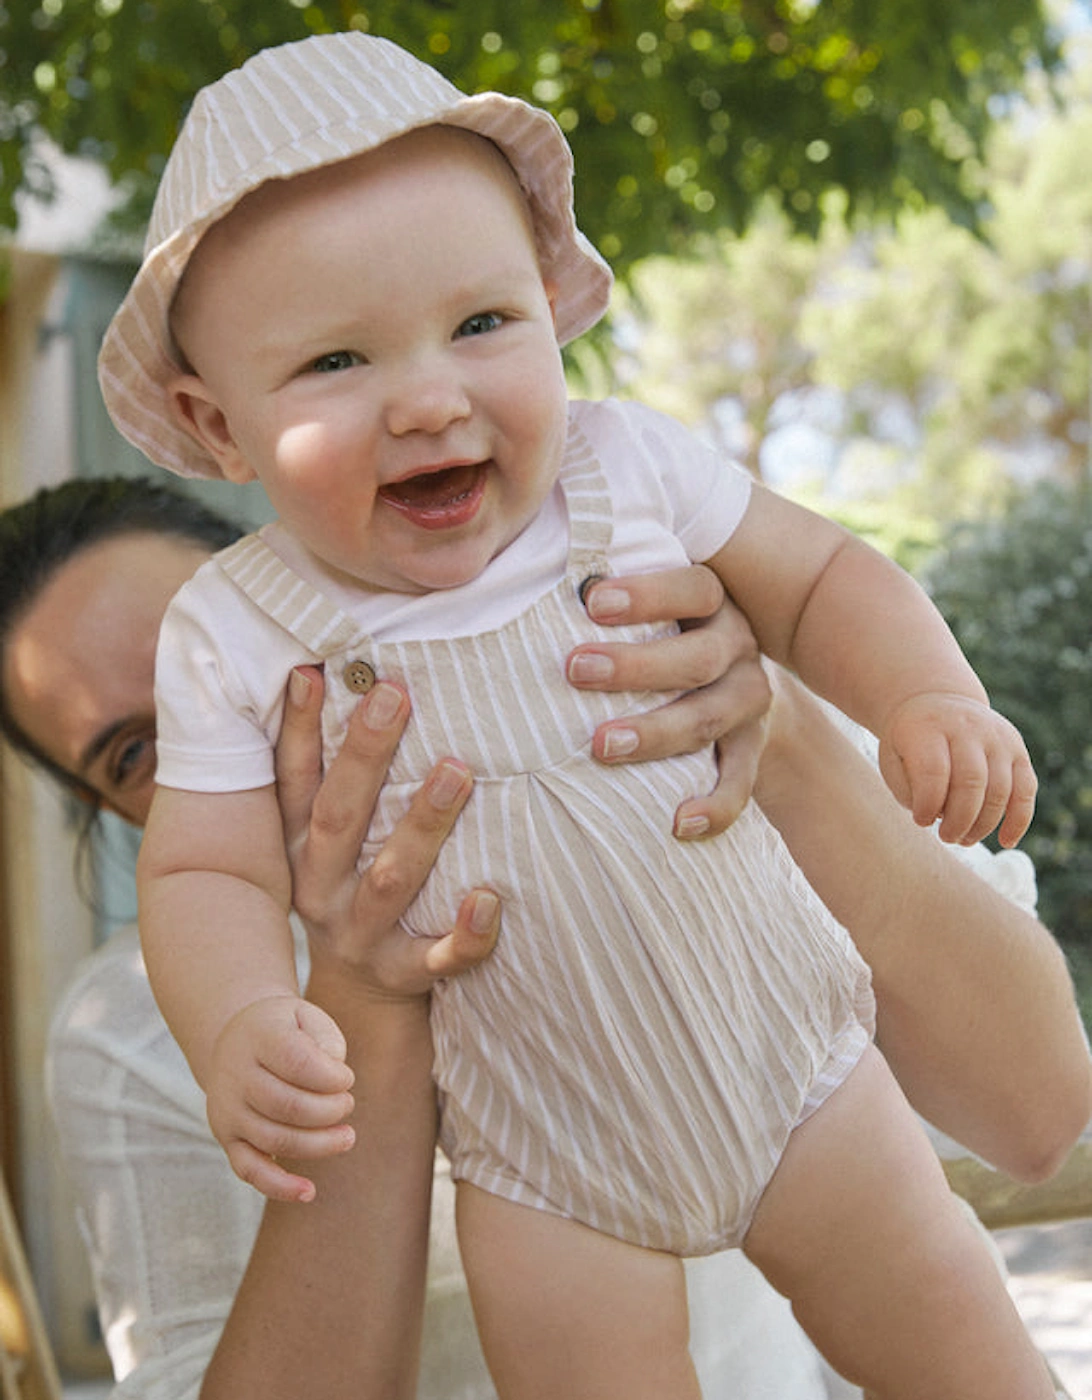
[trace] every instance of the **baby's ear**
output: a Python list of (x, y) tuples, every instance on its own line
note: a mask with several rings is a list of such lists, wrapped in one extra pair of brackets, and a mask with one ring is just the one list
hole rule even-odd
[(255, 479), (255, 472), (239, 451), (226, 416), (202, 379), (191, 373), (180, 374), (166, 386), (171, 412), (176, 424), (189, 434), (218, 465), (224, 478), (239, 485)]

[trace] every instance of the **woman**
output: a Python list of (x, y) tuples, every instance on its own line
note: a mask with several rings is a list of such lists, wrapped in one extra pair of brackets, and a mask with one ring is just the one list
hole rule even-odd
[[(427, 1236), (426, 1215), (434, 1130), (426, 992), (432, 979), (471, 965), (489, 950), (499, 914), (482, 892), (469, 892), (448, 939), (426, 950), (402, 938), (395, 926), (470, 791), (426, 787), (378, 860), (358, 883), (353, 866), (375, 793), (408, 715), (408, 702), (372, 727), (365, 700), (344, 753), (319, 788), (317, 722), (322, 677), (302, 672), (289, 690), (278, 764), (285, 827), (311, 947), (308, 995), (334, 1014), (348, 1034), (355, 1074), (357, 1148), (317, 1170), (318, 1201), (304, 1210), (258, 1205), (225, 1171), (201, 1119), (200, 1100), (155, 1014), (132, 942), (106, 950), (62, 1008), (53, 1039), (52, 1078), (61, 1135), (82, 1187), (111, 1349), (123, 1380), (117, 1394), (146, 1397), (413, 1395)], [(1064, 966), (1044, 929), (996, 895), (893, 806), (872, 771), (794, 688), (781, 691), (756, 793), (813, 882), (872, 962), (880, 1007), (879, 1040), (918, 1109), (998, 1164), (1025, 1178), (1044, 1174), (1058, 1162), (1091, 1113), (1089, 1068)], [(168, 492), (143, 484), (74, 483), (0, 519), (0, 717), (8, 736), (88, 799), (109, 805), (139, 825), (147, 810), (153, 768), (152, 665), (156, 632), (169, 596), (221, 539), (203, 512), (182, 521)], [(689, 633), (663, 649), (586, 648), (568, 664), (574, 682), (613, 663), (617, 688), (706, 683), (733, 658), (728, 687), (595, 735), (595, 748), (645, 757), (706, 741), (717, 708), (738, 717), (727, 787), (683, 806), (681, 825), (715, 830), (729, 821), (752, 784), (765, 691), (750, 642), (732, 621), (730, 634)], [(717, 599), (699, 573), (610, 583), (606, 600), (618, 620), (710, 612)], [(792, 1394), (782, 1363), (790, 1337), (781, 1318), (761, 1351), (745, 1336), (740, 1349), (771, 1366), (767, 1378), (708, 1367), (707, 1393)], [(489, 1394), (473, 1367), (460, 1374), (445, 1358), (465, 1354), (465, 1316), (456, 1317), (452, 1345), (435, 1352), (437, 1396)], [(757, 1285), (738, 1279), (724, 1313), (744, 1328)], [(87, 1109), (82, 1090), (122, 1083), (115, 1100)], [(432, 1334), (451, 1322), (434, 1302), (426, 1328)]]

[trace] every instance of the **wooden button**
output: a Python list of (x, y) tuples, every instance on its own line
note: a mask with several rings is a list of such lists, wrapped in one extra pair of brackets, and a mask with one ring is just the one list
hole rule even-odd
[(361, 695), (368, 693), (374, 686), (377, 678), (375, 670), (368, 662), (357, 659), (348, 661), (343, 672), (343, 678), (348, 690)]

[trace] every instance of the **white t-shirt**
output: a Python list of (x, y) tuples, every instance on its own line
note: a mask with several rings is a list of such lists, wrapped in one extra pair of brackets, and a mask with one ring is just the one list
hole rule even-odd
[[(157, 661), (158, 783), (207, 792), (238, 791), (268, 785), (273, 779), (271, 747), (279, 727), (283, 690), (291, 668), (318, 659), (276, 626), (212, 562), (200, 570), (173, 600), (162, 630)], [(612, 564), (619, 574), (705, 561), (726, 542), (745, 513), (752, 483), (746, 471), (719, 456), (676, 421), (634, 403), (575, 401), (569, 412), (595, 451), (610, 493), (613, 517)], [(420, 595), (373, 593), (353, 587), (275, 523), (261, 531), (266, 542), (296, 573), (317, 587), (376, 641), (470, 635), (496, 628), (520, 614), (564, 575), (570, 534), (563, 493), (558, 486), (530, 525), (467, 586)]]

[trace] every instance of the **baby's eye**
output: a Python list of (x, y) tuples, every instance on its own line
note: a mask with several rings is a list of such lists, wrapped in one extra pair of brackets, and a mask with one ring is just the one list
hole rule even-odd
[(465, 320), (459, 327), (456, 333), (457, 337), (477, 336), (499, 328), (503, 323), (503, 318), (500, 313), (492, 312), (484, 312), (473, 315)]
[(341, 350), (322, 355), (312, 362), (309, 367), (312, 372), (321, 373), (329, 373), (341, 371), (363, 363), (362, 358), (354, 352)]

